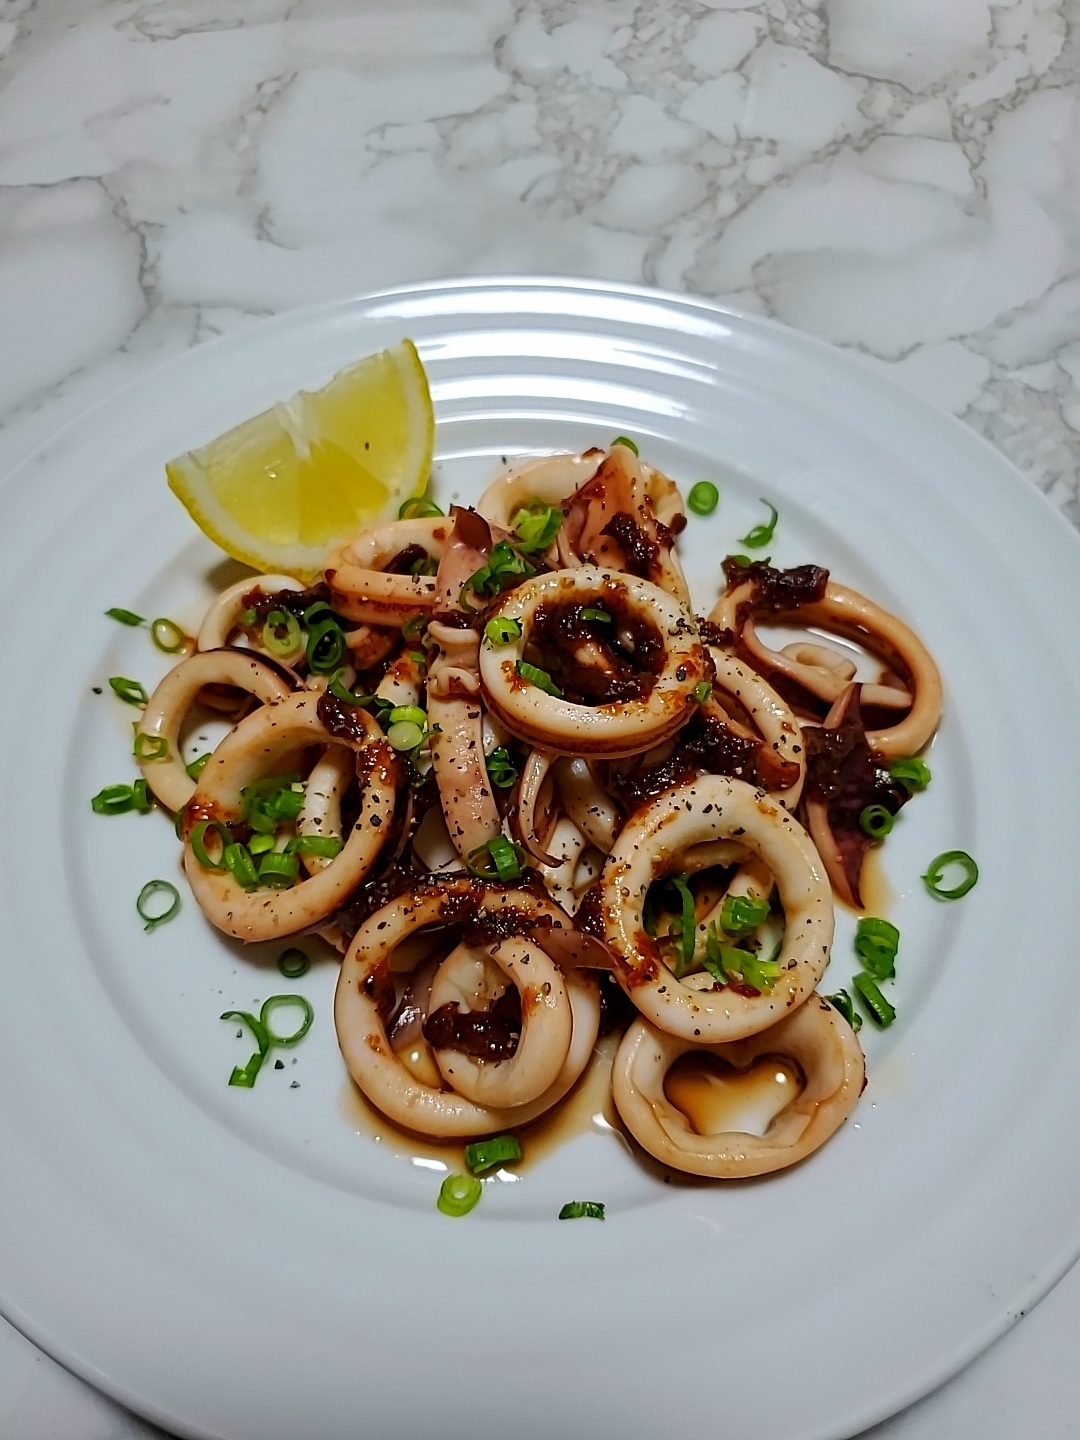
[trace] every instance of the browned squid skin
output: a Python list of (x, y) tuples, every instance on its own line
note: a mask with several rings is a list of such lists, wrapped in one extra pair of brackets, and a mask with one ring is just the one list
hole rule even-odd
[(431, 751), (443, 812), (449, 836), (460, 857), (466, 858), (501, 832), (501, 820), (486, 769), (483, 738), (483, 716), (478, 669), (479, 635), (475, 630), (454, 628), (433, 620), (427, 634), (439, 647), (430, 664), (427, 683), (428, 719), (433, 730)]

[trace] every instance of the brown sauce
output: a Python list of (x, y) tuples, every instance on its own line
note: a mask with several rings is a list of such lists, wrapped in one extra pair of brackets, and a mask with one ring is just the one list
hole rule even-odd
[[(589, 603), (543, 604), (537, 607), (530, 629), (526, 659), (548, 673), (569, 701), (584, 705), (605, 705), (647, 698), (665, 663), (665, 646), (659, 630), (632, 611), (615, 590), (602, 592)], [(599, 620), (588, 611), (605, 613), (610, 620)]]
[(684, 1114), (697, 1134), (710, 1136), (734, 1131), (759, 1136), (764, 1135), (771, 1121), (803, 1091), (805, 1081), (800, 1069), (791, 1059), (781, 1056), (762, 1056), (744, 1070), (736, 1070), (710, 1053), (697, 1051), (685, 1054), (674, 1063), (665, 1078), (664, 1089), (668, 1100)]

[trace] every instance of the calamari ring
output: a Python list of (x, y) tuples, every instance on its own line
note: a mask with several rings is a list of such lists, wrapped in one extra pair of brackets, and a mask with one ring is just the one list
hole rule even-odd
[[(618, 979), (637, 1008), (660, 1029), (687, 1040), (713, 1044), (737, 1040), (766, 1029), (809, 997), (828, 963), (834, 925), (830, 883), (816, 849), (801, 825), (765, 793), (741, 781), (717, 776), (704, 776), (665, 792), (627, 822), (604, 866), (600, 894), (604, 938), (625, 964)], [(671, 871), (675, 856), (684, 864), (694, 845), (733, 838), (764, 863), (776, 881), (785, 915), (785, 932), (778, 960), (782, 971), (772, 990), (748, 997), (727, 986), (716, 991), (708, 972), (677, 980), (643, 927), (643, 905), (653, 880)]]
[(273, 663), (240, 649), (224, 648), (198, 652), (173, 667), (155, 689), (148, 702), (139, 725), (139, 733), (165, 739), (168, 749), (163, 760), (140, 760), (140, 767), (149, 787), (160, 802), (173, 812), (179, 810), (193, 797), (197, 784), (186, 772), (180, 750), (180, 734), (186, 716), (201, 689), (208, 685), (224, 685), (243, 690), (265, 704), (280, 701), (294, 692), (295, 682)]
[(568, 917), (552, 902), (527, 891), (488, 889), (466, 880), (419, 888), (398, 898), (371, 916), (357, 932), (343, 961), (336, 990), (334, 1013), (339, 1046), (350, 1075), (369, 1101), (396, 1123), (417, 1133), (442, 1138), (481, 1136), (523, 1125), (555, 1106), (573, 1086), (588, 1064), (597, 1036), (600, 1015), (598, 987), (592, 977), (576, 970), (566, 975), (565, 984), (572, 1012), (572, 1037), (566, 1059), (555, 1082), (537, 1100), (510, 1110), (479, 1105), (454, 1093), (423, 1084), (406, 1068), (391, 1046), (376, 1000), (379, 984), (389, 973), (389, 960), (395, 948), (411, 934), (425, 926), (451, 922), (463, 899), (477, 899), (481, 911), (520, 910), (532, 916), (551, 916), (553, 925), (569, 929)]
[[(480, 651), (480, 673), (487, 701), (506, 728), (518, 737), (562, 755), (615, 758), (640, 752), (670, 736), (685, 722), (694, 704), (693, 691), (705, 673), (705, 651), (693, 622), (681, 605), (657, 585), (617, 572), (584, 566), (534, 577), (506, 594), (492, 609), (491, 616), (517, 621), (522, 633), (512, 644), (495, 647), (485, 638)], [(520, 676), (515, 667), (524, 657), (535, 612), (540, 605), (594, 601), (602, 607), (606, 599), (617, 601), (659, 630), (665, 645), (664, 665), (647, 698), (591, 707), (548, 694)]]
[(791, 709), (762, 677), (733, 656), (715, 647), (709, 647), (716, 671), (714, 685), (739, 703), (746, 712), (766, 744), (781, 760), (798, 766), (799, 775), (795, 784), (785, 789), (769, 791), (770, 796), (792, 812), (798, 803), (805, 782), (806, 768), (805, 746), (800, 726)]
[[(770, 1029), (732, 1044), (698, 1045), (658, 1030), (644, 1020), (635, 1021), (624, 1035), (614, 1062), (612, 1074), (613, 1097), (620, 1116), (639, 1143), (657, 1160), (678, 1170), (718, 1179), (740, 1179), (769, 1173), (797, 1163), (822, 1145), (852, 1112), (864, 1086), (864, 1058), (856, 1036), (842, 1016), (824, 998), (816, 996)], [(664, 1083), (668, 1070), (680, 1056), (691, 1051), (712, 1054), (739, 1071), (761, 1056), (776, 1054), (796, 1061), (806, 1080), (802, 1092), (772, 1119), (763, 1136), (736, 1131), (700, 1135), (665, 1094)]]
[[(320, 693), (306, 691), (260, 709), (242, 720), (218, 747), (204, 769), (185, 813), (184, 867), (195, 898), (208, 919), (223, 932), (243, 941), (261, 941), (290, 935), (322, 921), (338, 907), (367, 874), (391, 828), (395, 796), (396, 761), (377, 722), (362, 709), (354, 711), (364, 736), (354, 739), (331, 735), (317, 714)], [(354, 751), (356, 772), (361, 784), (359, 814), (342, 850), (325, 868), (285, 889), (245, 891), (230, 872), (207, 869), (196, 860), (189, 838), (191, 827), (203, 818), (236, 824), (241, 814), (241, 790), (310, 745), (328, 746), (343, 745)]]
[[(612, 1068), (612, 1097), (631, 1135), (661, 1164), (713, 1179), (746, 1179), (797, 1164), (821, 1146), (847, 1120), (863, 1090), (865, 1065), (858, 1041), (848, 1022), (819, 994), (770, 1029), (726, 1045), (696, 1045), (659, 1030), (645, 1020), (636, 1020), (624, 1035)], [(760, 1057), (775, 1054), (794, 1060), (805, 1076), (804, 1090), (772, 1119), (764, 1135), (750, 1135), (742, 1130), (725, 1130), (717, 1135), (700, 1135), (664, 1092), (664, 1080), (673, 1063), (689, 1051), (703, 1051), (741, 1071)]]
[(487, 520), (507, 530), (512, 530), (511, 521), (515, 513), (530, 501), (537, 499), (549, 504), (560, 504), (595, 475), (605, 457), (605, 452), (596, 448), (583, 454), (560, 453), (538, 458), (513, 466), (489, 485), (475, 507)]
[(568, 1054), (572, 1032), (572, 1014), (563, 976), (558, 966), (535, 942), (512, 936), (490, 949), (461, 945), (440, 965), (430, 993), (429, 1014), (462, 997), (468, 990), (468, 971), (476, 960), (490, 959), (518, 990), (521, 1002), (521, 1031), (514, 1055), (497, 1063), (485, 1063), (450, 1047), (434, 1048), (436, 1062), (445, 1080), (458, 1094), (483, 1106), (511, 1109), (538, 1099), (556, 1081)]
[[(868, 744), (884, 759), (897, 759), (918, 753), (934, 734), (942, 713), (942, 685), (937, 665), (915, 632), (898, 618), (858, 592), (830, 581), (822, 599), (768, 617), (782, 623), (816, 626), (855, 640), (907, 672), (914, 694), (906, 714), (894, 725), (867, 733)], [(744, 627), (739, 618), (739, 610), (752, 603), (753, 585), (739, 585), (721, 595), (710, 617), (712, 622), (739, 635)], [(801, 664), (797, 658), (770, 650), (759, 641), (751, 625), (755, 659), (764, 667), (779, 671)], [(896, 705), (898, 693), (894, 687), (867, 687), (866, 703)], [(833, 701), (848, 683), (838, 666), (834, 679), (820, 663), (814, 667), (833, 688), (823, 697)]]
[(197, 651), (202, 652), (221, 648), (227, 645), (229, 637), (238, 626), (240, 618), (245, 608), (245, 597), (256, 589), (268, 597), (283, 591), (300, 592), (305, 588), (292, 577), (281, 575), (261, 575), (240, 580), (216, 596), (203, 618), (197, 638)]
[(387, 573), (382, 568), (409, 546), (420, 546), (432, 560), (439, 560), (454, 525), (453, 520), (443, 517), (427, 517), (387, 522), (363, 531), (338, 549), (331, 558), (324, 575), (331, 589), (333, 608), (348, 619), (376, 626), (399, 627), (413, 617), (430, 613), (434, 605), (436, 586), (434, 577)]

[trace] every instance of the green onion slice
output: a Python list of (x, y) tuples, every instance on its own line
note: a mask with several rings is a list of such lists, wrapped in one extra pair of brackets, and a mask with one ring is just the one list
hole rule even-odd
[[(938, 855), (930, 864), (928, 870), (922, 877), (930, 893), (940, 900), (952, 900), (964, 897), (975, 885), (979, 877), (978, 867), (974, 859), (964, 851), (952, 850)], [(964, 876), (953, 888), (946, 888), (941, 883), (946, 871), (953, 867), (960, 867)]]
[(298, 619), (289, 612), (279, 609), (270, 611), (263, 625), (261, 638), (264, 648), (272, 655), (282, 657), (294, 654), (301, 646), (301, 631)]
[(601, 623), (610, 623), (612, 620), (612, 615), (602, 609), (591, 607), (583, 607), (580, 612), (580, 617), (582, 621), (595, 621)]
[(676, 963), (674, 969), (675, 977), (680, 979), (693, 963), (696, 945), (696, 916), (694, 898), (688, 884), (689, 876), (684, 874), (670, 877), (669, 883), (674, 887), (680, 897), (681, 915), (670, 922), (669, 937), (676, 942)]
[[(290, 1047), (295, 1045), (308, 1033), (314, 1018), (314, 1011), (309, 1001), (304, 996), (295, 994), (277, 994), (269, 997), (263, 1004), (260, 1011), (260, 1021), (271, 1044), (281, 1047)], [(298, 1027), (292, 1034), (285, 1036), (277, 1034), (270, 1025), (270, 1018), (273, 1012), (283, 1006), (297, 1006), (303, 1011), (303, 1018)]]
[(115, 676), (109, 678), (108, 683), (116, 695), (126, 703), (138, 706), (145, 706), (149, 698), (145, 689), (140, 683), (125, 677)]
[[(140, 891), (136, 903), (136, 911), (144, 922), (144, 930), (148, 932), (174, 918), (181, 908), (180, 894), (176, 887), (169, 882), (159, 879), (154, 879), (146, 883)], [(163, 911), (155, 901), (164, 901), (168, 897), (168, 906)]]
[(399, 509), (399, 519), (426, 518), (442, 517), (444, 513), (432, 500), (423, 496), (414, 496), (402, 503)]
[(695, 513), (701, 516), (709, 515), (716, 509), (719, 501), (719, 489), (712, 481), (702, 480), (695, 483), (690, 490), (687, 497), (687, 505)]
[(825, 997), (828, 1001), (845, 1019), (853, 1031), (857, 1032), (863, 1023), (861, 1015), (855, 1010), (852, 998), (847, 990), (842, 989), (836, 993)]
[[(218, 872), (225, 872), (225, 850), (232, 842), (232, 837), (227, 827), (221, 821), (205, 820), (198, 823), (192, 830), (189, 837), (189, 842), (196, 859), (203, 868)], [(217, 860), (212, 859), (206, 848), (205, 841), (207, 834), (212, 831), (216, 836), (221, 845)]]
[(245, 889), (254, 889), (258, 883), (258, 873), (249, 851), (242, 843), (234, 842), (226, 847), (224, 854), (226, 867), (235, 880)]
[(522, 635), (522, 627), (519, 621), (503, 617), (495, 617), (485, 625), (484, 634), (485, 640), (494, 648), (506, 646), (517, 640)]
[(303, 976), (310, 967), (310, 960), (304, 951), (296, 947), (289, 947), (280, 954), (277, 962), (280, 973), (286, 978), (297, 979)]
[(185, 773), (193, 780), (198, 781), (199, 777), (211, 757), (211, 751), (198, 756), (185, 766)]
[(344, 670), (339, 669), (331, 677), (328, 684), (328, 692), (342, 703), (355, 706), (365, 706), (373, 697), (356, 694), (345, 686), (341, 679)]
[(295, 853), (268, 851), (259, 863), (258, 876), (260, 884), (277, 888), (288, 888), (297, 880), (299, 872), (299, 859)]
[(390, 712), (388, 718), (390, 724), (395, 724), (401, 722), (409, 722), (422, 727), (426, 725), (427, 715), (425, 711), (416, 705), (396, 706)]
[(528, 578), (536, 573), (535, 567), (504, 540), (500, 540), (493, 547), (487, 564), (476, 571), (465, 581), (459, 593), (459, 599), (466, 609), (473, 609), (466, 599), (465, 592), (471, 590), (478, 595), (490, 598), (496, 596), (511, 586), (515, 578)]
[(640, 454), (637, 444), (629, 437), (620, 434), (611, 441), (612, 446), (617, 445), (622, 445), (631, 450), (636, 455)]
[(770, 912), (770, 903), (768, 899), (739, 895), (726, 895), (721, 908), (720, 926), (727, 934), (738, 937), (749, 934), (766, 920)]
[(855, 951), (866, 970), (879, 980), (892, 979), (895, 975), (895, 961), (899, 946), (900, 933), (896, 926), (887, 920), (876, 917), (863, 917), (858, 921), (854, 943)]
[(249, 852), (253, 856), (264, 854), (275, 848), (276, 842), (275, 834), (260, 832), (252, 835), (247, 843)]
[(885, 807), (878, 804), (873, 804), (865, 807), (861, 810), (858, 819), (859, 826), (863, 833), (874, 840), (882, 840), (892, 831), (895, 821), (895, 816)]
[(519, 675), (546, 693), (556, 698), (562, 698), (562, 692), (546, 671), (527, 662), (519, 660), (516, 664), (516, 670)]
[[(345, 657), (347, 648), (344, 633), (336, 618), (324, 602), (319, 602), (305, 610), (305, 623), (308, 629), (308, 636), (305, 655), (309, 669), (315, 674), (330, 674), (337, 671)], [(324, 617), (316, 620), (315, 615)]]
[(427, 626), (427, 618), (422, 615), (414, 615), (401, 626), (401, 632), (404, 640), (411, 644), (419, 642)]
[(518, 772), (511, 759), (508, 749), (503, 746), (499, 746), (487, 757), (486, 766), (488, 775), (493, 785), (499, 788), (510, 788), (518, 778)]
[(460, 1217), (469, 1213), (478, 1203), (482, 1194), (482, 1182), (473, 1176), (462, 1174), (450, 1174), (442, 1181), (437, 1200), (437, 1208), (443, 1213), (452, 1217)]
[(155, 736), (140, 732), (135, 735), (133, 751), (135, 758), (141, 761), (158, 761), (168, 758), (169, 752), (168, 740), (162, 736)]
[(767, 959), (751, 951), (723, 944), (717, 925), (713, 923), (707, 928), (705, 953), (701, 958), (705, 968), (721, 983), (729, 983), (737, 976), (741, 977), (741, 982), (759, 993), (770, 992), (781, 973), (781, 968), (775, 957)]
[(518, 549), (524, 553), (540, 553), (549, 548), (560, 528), (564, 517), (560, 508), (534, 498), (514, 513), (510, 523), (518, 538)]
[(696, 685), (693, 692), (693, 697), (698, 704), (704, 704), (709, 700), (712, 694), (713, 687), (711, 682), (704, 680)]
[(930, 769), (922, 758), (917, 756), (897, 759), (888, 766), (889, 776), (899, 781), (911, 792), (922, 791), (928, 786), (932, 778)]
[(132, 808), (140, 813), (149, 813), (154, 807), (154, 801), (149, 792), (149, 788), (146, 780), (141, 778), (132, 783)]
[(230, 1010), (222, 1013), (219, 1019), (239, 1022), (245, 1025), (251, 1030), (258, 1048), (244, 1067), (234, 1067), (228, 1080), (228, 1085), (246, 1088), (253, 1087), (271, 1043), (265, 1027), (259, 1018), (243, 1011)]
[(187, 637), (182, 629), (173, 621), (164, 617), (159, 617), (151, 623), (151, 635), (154, 643), (163, 653), (173, 654), (178, 653), (186, 645)]
[(852, 978), (852, 985), (866, 1006), (871, 1017), (880, 1028), (887, 1028), (896, 1018), (896, 1010), (882, 993), (874, 978), (864, 971), (860, 971)]
[(506, 882), (520, 880), (527, 861), (526, 853), (522, 847), (513, 844), (503, 836), (499, 835), (470, 852), (466, 858), (466, 869), (471, 875), (484, 880)]
[(517, 1138), (512, 1135), (502, 1135), (468, 1145), (465, 1149), (465, 1163), (471, 1173), (476, 1175), (506, 1163), (513, 1163), (522, 1159), (522, 1148)]
[(394, 750), (400, 753), (406, 753), (417, 749), (424, 740), (424, 729), (413, 721), (402, 721), (391, 724), (386, 734), (387, 741)]
[(329, 859), (335, 858), (344, 847), (344, 842), (340, 838), (332, 836), (301, 835), (289, 838), (285, 848), (286, 853), (310, 854)]
[(762, 548), (770, 543), (773, 537), (778, 519), (778, 511), (773, 505), (762, 497), (761, 501), (772, 514), (768, 523), (755, 526), (746, 536), (740, 538), (740, 542), (752, 549)]
[(563, 1205), (559, 1212), (558, 1218), (561, 1220), (581, 1218), (590, 1218), (603, 1221), (605, 1217), (605, 1206), (603, 1202), (589, 1201), (573, 1201)]
[(95, 814), (110, 815), (125, 813), (133, 809), (133, 787), (123, 784), (112, 784), (105, 787), (92, 797), (91, 804), (92, 810)]
[(113, 619), (126, 626), (134, 627), (144, 623), (144, 618), (133, 612), (119, 607), (113, 607), (104, 612), (107, 617)]

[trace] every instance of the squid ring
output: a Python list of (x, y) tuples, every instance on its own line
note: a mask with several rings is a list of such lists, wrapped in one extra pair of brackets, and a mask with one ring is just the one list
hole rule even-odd
[(240, 580), (219, 594), (207, 610), (198, 633), (197, 650), (201, 652), (220, 648), (227, 645), (229, 637), (238, 624), (245, 607), (244, 598), (256, 590), (269, 596), (282, 592), (300, 592), (305, 588), (292, 577), (281, 575), (261, 575)]
[(530, 501), (537, 499), (549, 504), (560, 504), (595, 475), (605, 457), (604, 451), (598, 449), (581, 454), (561, 453), (538, 458), (511, 467), (509, 471), (495, 479), (484, 492), (477, 505), (478, 512), (491, 522), (504, 529), (511, 530), (511, 522), (516, 512)]
[[(694, 689), (704, 676), (705, 652), (692, 619), (673, 597), (652, 583), (589, 565), (577, 569), (540, 575), (511, 590), (492, 610), (493, 617), (515, 621), (522, 632), (510, 645), (493, 646), (486, 637), (480, 651), (480, 673), (487, 701), (507, 729), (518, 737), (562, 755), (615, 758), (639, 752), (669, 737), (684, 723), (694, 704)], [(533, 622), (540, 605), (565, 605), (590, 601), (606, 602), (634, 613), (660, 631), (665, 647), (664, 664), (647, 697), (590, 707), (544, 692), (520, 673)]]
[(348, 619), (378, 626), (399, 627), (415, 616), (430, 613), (437, 597), (434, 577), (388, 573), (382, 568), (405, 549), (418, 545), (433, 560), (439, 560), (455, 522), (444, 517), (426, 517), (388, 522), (363, 531), (336, 551), (325, 573), (326, 581), (331, 589), (334, 609)]
[(450, 1091), (435, 1088), (418, 1081), (393, 1051), (376, 998), (379, 986), (388, 977), (390, 956), (398, 945), (421, 927), (451, 922), (463, 901), (478, 900), (481, 912), (524, 911), (531, 916), (550, 916), (555, 926), (567, 928), (567, 917), (551, 902), (526, 891), (484, 889), (466, 880), (418, 889), (393, 901), (370, 917), (357, 932), (342, 964), (335, 996), (335, 1022), (339, 1046), (350, 1075), (369, 1101), (401, 1127), (437, 1138), (458, 1138), (490, 1134), (529, 1123), (559, 1102), (582, 1075), (595, 1045), (600, 1016), (598, 986), (593, 978), (575, 969), (564, 977), (572, 1015), (572, 1039), (563, 1065), (554, 1083), (534, 1101), (509, 1109), (480, 1105)]
[[(637, 1008), (659, 1028), (690, 1042), (717, 1043), (735, 1041), (766, 1029), (809, 997), (828, 963), (834, 925), (830, 883), (817, 851), (802, 826), (765, 793), (739, 780), (704, 776), (669, 790), (628, 820), (604, 866), (600, 895), (605, 940), (625, 964), (618, 979)], [(643, 927), (643, 906), (652, 881), (671, 870), (674, 857), (692, 861), (692, 846), (719, 840), (735, 840), (766, 866), (776, 881), (784, 911), (785, 929), (779, 960), (781, 972), (771, 991), (748, 996), (726, 986), (717, 990), (709, 973), (676, 979)]]
[[(739, 1179), (765, 1174), (796, 1164), (822, 1145), (852, 1112), (864, 1086), (864, 1058), (855, 1034), (840, 1014), (820, 996), (816, 997), (763, 1033), (733, 1043), (704, 1046), (661, 1032), (644, 1020), (635, 1021), (623, 1037), (612, 1068), (613, 1097), (620, 1115), (638, 1142), (657, 1160), (678, 1170), (717, 1179)], [(761, 1137), (740, 1130), (701, 1135), (667, 1096), (663, 1083), (672, 1064), (687, 1052), (705, 1052), (740, 1071), (761, 1057), (777, 1055), (795, 1061), (806, 1080), (801, 1093), (772, 1118)]]
[(196, 783), (186, 772), (180, 751), (180, 735), (184, 720), (201, 689), (212, 684), (231, 686), (243, 690), (265, 704), (277, 702), (292, 694), (296, 684), (273, 664), (239, 649), (225, 648), (198, 652), (174, 666), (157, 686), (146, 705), (138, 733), (166, 740), (167, 748), (164, 758), (141, 760), (140, 765), (149, 787), (160, 802), (173, 812), (182, 809), (195, 792)]
[[(289, 935), (322, 921), (339, 906), (369, 871), (391, 827), (395, 796), (395, 759), (378, 724), (363, 709), (354, 711), (364, 733), (357, 739), (331, 735), (318, 716), (319, 693), (306, 691), (262, 708), (242, 720), (218, 747), (204, 769), (186, 811), (184, 865), (195, 899), (209, 920), (223, 932), (243, 941), (261, 941)], [(209, 870), (197, 860), (189, 840), (191, 827), (202, 819), (236, 824), (241, 815), (241, 790), (306, 747), (344, 745), (355, 751), (355, 768), (361, 783), (359, 814), (343, 849), (325, 868), (285, 889), (245, 891), (229, 871)]]

